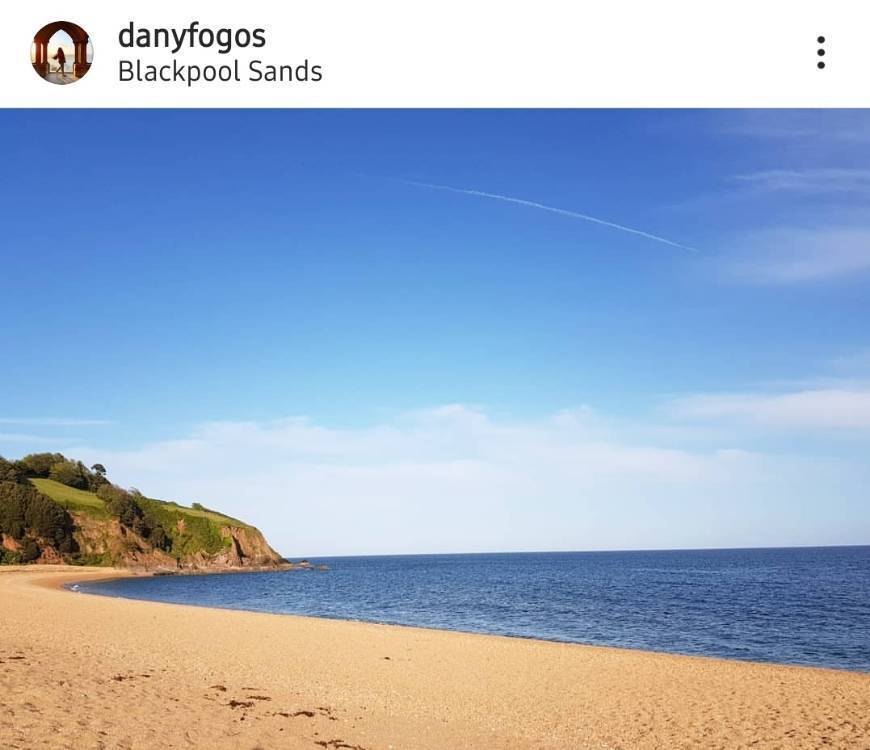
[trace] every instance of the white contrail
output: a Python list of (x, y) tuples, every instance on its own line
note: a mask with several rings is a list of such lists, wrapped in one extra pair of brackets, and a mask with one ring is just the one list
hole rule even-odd
[(550, 206), (529, 200), (471, 189), (466, 189), (443, 185), (406, 180), (402, 180), (403, 183), (414, 186), (475, 196), (497, 200), (539, 209), (604, 226), (639, 236), (671, 246), (692, 252), (699, 252), (696, 248), (687, 246), (657, 235), (619, 224), (577, 212)]

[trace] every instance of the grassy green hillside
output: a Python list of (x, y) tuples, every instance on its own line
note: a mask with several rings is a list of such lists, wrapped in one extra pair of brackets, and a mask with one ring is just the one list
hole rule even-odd
[[(221, 529), (227, 526), (250, 529), (254, 527), (239, 520), (208, 509), (188, 507), (175, 503), (139, 496), (136, 501), (147, 517), (161, 526), (171, 539), (171, 555), (180, 557), (200, 551), (212, 555), (230, 547), (231, 543), (229, 537), (220, 535)], [(110, 515), (105, 502), (94, 493), (70, 487), (54, 480), (42, 478), (31, 478), (30, 482), (40, 491), (70, 512), (81, 512), (98, 519), (108, 519)]]
[[(103, 518), (109, 515), (104, 501), (92, 492), (73, 488), (50, 479), (32, 478), (28, 480), (40, 491), (68, 510), (85, 512)], [(165, 513), (176, 520), (203, 519), (219, 526), (230, 525), (241, 528), (254, 528), (245, 522), (209, 509), (183, 506), (173, 502), (141, 497), (139, 502), (157, 512)]]
[(38, 478), (28, 480), (41, 492), (69, 511), (80, 511), (101, 519), (109, 518), (109, 514), (105, 506), (105, 502), (94, 493), (70, 487), (50, 479)]

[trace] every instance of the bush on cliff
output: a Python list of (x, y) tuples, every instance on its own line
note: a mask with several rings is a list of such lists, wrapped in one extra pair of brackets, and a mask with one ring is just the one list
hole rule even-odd
[(71, 516), (65, 510), (52, 500), (38, 492), (33, 486), (5, 481), (0, 483), (0, 532), (20, 542), (28, 536), (21, 553), (22, 560), (26, 562), (39, 556), (39, 549), (33, 538), (41, 539), (55, 547), (62, 554), (69, 554), (76, 551), (76, 544), (73, 537), (73, 522)]
[(122, 525), (130, 529), (143, 538), (149, 540), (153, 546), (160, 550), (167, 551), (172, 548), (172, 540), (160, 523), (152, 514), (146, 512), (139, 501), (143, 499), (140, 493), (134, 494), (108, 482), (97, 490), (97, 496), (104, 500), (108, 512), (117, 517)]
[(67, 460), (53, 464), (50, 469), (48, 478), (74, 488), (85, 490), (90, 487), (87, 471), (81, 463), (77, 463)]
[(131, 494), (116, 485), (107, 484), (100, 487), (97, 492), (97, 496), (103, 500), (109, 513), (117, 517), (123, 525), (129, 528), (133, 528), (134, 523), (143, 516), (143, 511)]
[(53, 465), (67, 460), (62, 454), (56, 453), (40, 453), (26, 455), (18, 462), (24, 469), (27, 473), (27, 476), (48, 478)]
[(26, 472), (25, 468), (20, 461), (10, 462), (0, 456), (0, 481), (20, 482), (26, 477)]
[(24, 544), (20, 553), (20, 561), (23, 563), (31, 562), (39, 558), (41, 552), (39, 547), (33, 539), (27, 539)]

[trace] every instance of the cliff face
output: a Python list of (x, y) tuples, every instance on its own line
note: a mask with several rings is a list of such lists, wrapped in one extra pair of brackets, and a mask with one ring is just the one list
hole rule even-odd
[(228, 526), (221, 530), (221, 535), (231, 540), (231, 550), (228, 561), (231, 566), (262, 565), (268, 565), (278, 562), (283, 562), (283, 558), (274, 550), (270, 546), (260, 531), (252, 527), (242, 527)]
[[(75, 524), (74, 535), (82, 559), (92, 563), (161, 571), (190, 571), (227, 570), (249, 568), (277, 568), (287, 566), (282, 557), (270, 547), (261, 532), (253, 527), (228, 525), (220, 527), (219, 532), (222, 543), (219, 549), (196, 549), (188, 542), (189, 549), (179, 554), (157, 548), (150, 542), (122, 524), (116, 519), (98, 519), (84, 512), (71, 512)], [(59, 562), (60, 555), (44, 546), (42, 562)], [(184, 533), (184, 525), (182, 521), (180, 533)]]
[(220, 569), (281, 567), (287, 565), (281, 556), (270, 547), (260, 531), (252, 527), (225, 526), (220, 531), (221, 536), (228, 544), (226, 549), (212, 555), (202, 551), (188, 556), (179, 562), (182, 569)]

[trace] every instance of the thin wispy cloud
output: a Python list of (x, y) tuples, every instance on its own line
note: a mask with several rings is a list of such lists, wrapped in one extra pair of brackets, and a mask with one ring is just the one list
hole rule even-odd
[(59, 418), (33, 418), (11, 417), (0, 417), (0, 425), (13, 425), (39, 427), (71, 427), (104, 426), (114, 424), (113, 420), (93, 419)]
[(870, 192), (870, 169), (840, 168), (817, 168), (815, 169), (780, 169), (768, 170), (734, 176), (733, 181), (752, 189), (767, 192), (785, 192), (809, 194), (844, 193), (858, 193), (865, 194)]
[(673, 247), (696, 253), (697, 249), (657, 235), (634, 228), (575, 211), (560, 208), (521, 198), (471, 189), (461, 188), (438, 184), (406, 180), (402, 180), (403, 183), (417, 187), (450, 192), (495, 200), (541, 210), (579, 220), (588, 222), (638, 236)]
[(68, 444), (76, 440), (72, 438), (65, 438), (49, 437), (26, 433), (18, 433), (4, 432), (0, 431), (0, 444), (29, 445), (33, 446), (37, 445), (41, 445), (56, 447), (60, 444)]
[(870, 119), (863, 110), (750, 110), (727, 114), (723, 118), (716, 114), (717, 121), (712, 130), (718, 134), (752, 138), (762, 140), (792, 141), (799, 144), (810, 142), (815, 149), (830, 144), (860, 144), (870, 142)]
[(866, 430), (870, 427), (870, 389), (840, 387), (776, 393), (745, 393), (699, 394), (678, 399), (668, 406), (673, 416), (682, 418), (711, 420), (730, 420), (775, 428), (808, 430), (813, 429)]
[(843, 227), (827, 227), (812, 229), (778, 229), (754, 232), (737, 239), (735, 243), (738, 249), (735, 257), (729, 261), (728, 274), (737, 279), (753, 283), (790, 284), (837, 280), (854, 280), (870, 273), (870, 229)]

